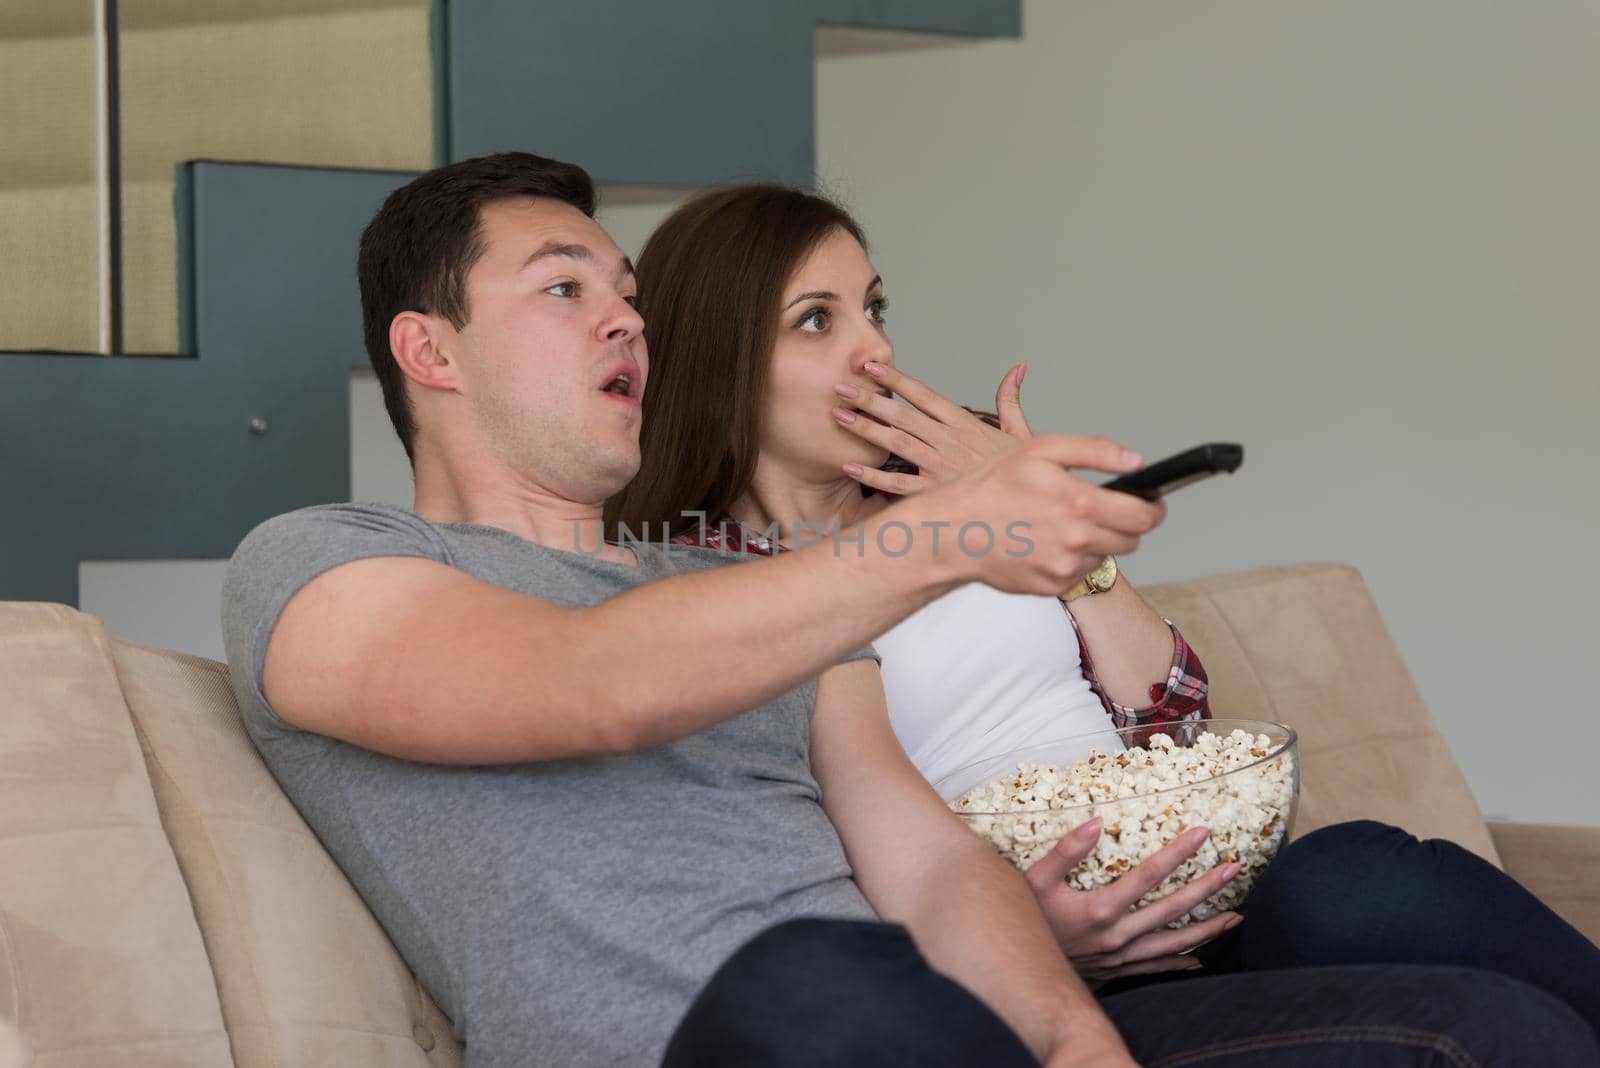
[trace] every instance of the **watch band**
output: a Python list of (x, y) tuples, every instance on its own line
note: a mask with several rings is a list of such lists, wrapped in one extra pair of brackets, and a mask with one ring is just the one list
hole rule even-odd
[(1059, 594), (1058, 598), (1064, 603), (1068, 603), (1081, 597), (1106, 592), (1114, 586), (1118, 577), (1118, 569), (1114, 556), (1108, 555), (1097, 568), (1085, 575), (1077, 584)]
[(1078, 583), (1058, 595), (1059, 600), (1065, 603), (1069, 603), (1083, 596), (1090, 594), (1094, 590), (1085, 579), (1080, 579)]

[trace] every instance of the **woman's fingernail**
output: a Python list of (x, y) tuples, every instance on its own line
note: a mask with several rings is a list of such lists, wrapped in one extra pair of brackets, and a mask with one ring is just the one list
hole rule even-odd
[(1017, 388), (1020, 389), (1027, 372), (1028, 368), (1027, 362), (1023, 362), (1020, 366), (1020, 370), (1017, 377)]
[(1122, 459), (1124, 464), (1131, 469), (1135, 469), (1143, 465), (1143, 460), (1141, 455), (1131, 450), (1124, 450)]
[(885, 366), (874, 361), (869, 361), (864, 364), (864, 370), (870, 375), (875, 378), (881, 378), (885, 376), (887, 372)]
[(864, 474), (864, 470), (860, 464), (851, 463), (843, 465), (843, 469), (847, 475), (853, 478), (860, 478)]
[(1073, 834), (1080, 839), (1088, 840), (1097, 836), (1103, 824), (1103, 818), (1097, 817), (1080, 826), (1074, 830)]
[(1236, 915), (1227, 921), (1223, 929), (1225, 931), (1232, 930), (1241, 924), (1244, 920), (1243, 915)]
[(844, 409), (835, 407), (833, 411), (834, 418), (844, 424), (851, 424), (855, 422), (857, 418), (855, 414)]
[(859, 391), (856, 387), (846, 384), (836, 384), (835, 389), (836, 393), (840, 396), (847, 399), (856, 399), (859, 395)]
[(1241, 866), (1236, 863), (1231, 863), (1224, 868), (1223, 873), (1224, 882), (1230, 880), (1238, 874)]

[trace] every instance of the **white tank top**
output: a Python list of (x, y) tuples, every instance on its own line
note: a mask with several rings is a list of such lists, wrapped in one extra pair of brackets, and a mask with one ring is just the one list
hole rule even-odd
[(931, 783), (962, 766), (1017, 749), (1115, 726), (1083, 674), (1076, 632), (1057, 598), (1004, 593), (974, 582), (933, 601), (872, 643), (882, 659), (882, 676), (891, 724), (908, 756)]

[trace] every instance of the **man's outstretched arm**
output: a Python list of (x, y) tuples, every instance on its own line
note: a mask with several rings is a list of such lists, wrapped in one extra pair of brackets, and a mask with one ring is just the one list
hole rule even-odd
[(908, 760), (889, 726), (878, 668), (872, 661), (855, 661), (832, 668), (820, 678), (812, 726), (812, 761), (825, 808), (840, 834), (857, 883), (881, 919), (904, 925), (931, 966), (959, 983), (999, 1014), (1049, 1068), (1096, 1066), (1126, 1068), (1134, 1063), (1116, 1030), (1062, 954), (1022, 876), (952, 815)]
[[(381, 556), (339, 565), (313, 579), (290, 599), (270, 632), (262, 686), (275, 713), (296, 726), (394, 756), (441, 763), (508, 763), (641, 749), (686, 736), (759, 705), (816, 675), (934, 598), (970, 580), (1017, 592), (1054, 592), (1098, 564), (1107, 552), (1127, 553), (1160, 518), (1160, 507), (1095, 487), (1066, 473), (1071, 466), (1118, 470), (1123, 450), (1105, 439), (1040, 436), (970, 478), (894, 505), (869, 521), (863, 554), (826, 543), (786, 556), (653, 582), (588, 609), (567, 609), (484, 583), (435, 561)], [(994, 550), (977, 557), (956, 549), (955, 532), (964, 522), (982, 522), (998, 535)], [(1017, 556), (1005, 535), (1014, 523), (1024, 523), (1030, 547)], [(884, 542), (898, 550), (912, 531), (909, 553), (895, 557), (877, 551), (877, 529), (891, 525)], [(944, 524), (939, 552), (923, 523)]]

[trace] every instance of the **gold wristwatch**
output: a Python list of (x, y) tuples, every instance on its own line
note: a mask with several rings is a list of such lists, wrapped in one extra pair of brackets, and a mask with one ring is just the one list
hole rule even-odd
[(1082, 596), (1103, 593), (1111, 589), (1117, 581), (1118, 569), (1114, 556), (1108, 555), (1099, 566), (1072, 587), (1057, 596), (1063, 602), (1070, 602)]

